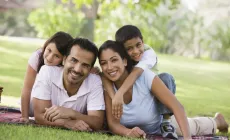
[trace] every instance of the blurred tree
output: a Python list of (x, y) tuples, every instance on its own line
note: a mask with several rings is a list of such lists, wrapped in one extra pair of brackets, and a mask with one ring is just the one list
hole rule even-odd
[(225, 60), (230, 61), (230, 23), (228, 19), (226, 19), (224, 20), (218, 21), (213, 24), (208, 31), (210, 37), (205, 40), (206, 41), (208, 46), (210, 50), (210, 58), (213, 60)]
[(69, 33), (75, 36), (79, 33), (84, 22), (84, 17), (81, 12), (77, 11), (79, 10), (69, 8), (64, 6), (60, 4), (57, 4), (53, 2), (49, 2), (45, 7), (37, 9), (30, 13), (29, 17), (28, 18), (29, 23), (33, 26), (38, 33), (37, 37), (46, 38), (58, 31), (64, 31)]
[[(162, 0), (140, 0), (142, 1), (136, 0), (62, 0), (64, 5), (53, 6), (49, 8), (48, 7), (36, 10), (36, 11), (32, 12), (29, 18), (29, 21), (35, 28), (39, 33), (39, 37), (43, 36), (44, 37), (50, 34), (51, 31), (58, 29), (66, 29), (60, 26), (68, 26), (72, 33), (73, 32), (78, 36), (88, 37), (90, 40), (94, 40), (95, 20), (102, 20), (103, 17), (107, 17), (110, 12), (118, 8), (123, 5), (125, 5), (127, 9), (127, 12), (131, 12), (134, 10), (136, 15), (137, 14), (141, 13), (137, 10), (140, 9), (143, 11), (141, 12), (148, 11), (153, 14), (154, 10), (159, 4)], [(74, 31), (73, 26), (70, 26), (74, 23), (79, 29)], [(169, 0), (174, 4), (179, 3), (179, 0)], [(67, 15), (71, 15), (71, 19), (76, 19), (76, 22), (69, 20)], [(60, 22), (53, 21), (64, 21), (66, 24), (56, 24)], [(110, 24), (113, 24), (113, 20), (112, 20)], [(43, 24), (45, 20), (47, 24)], [(76, 9), (73, 8), (73, 3), (74, 5)], [(85, 18), (83, 19), (82, 12)], [(55, 25), (58, 27), (51, 27)], [(108, 30), (105, 27), (104, 30)], [(164, 0), (165, 1), (170, 1), (168, 0)]]
[(27, 36), (33, 37), (36, 35), (36, 31), (31, 27), (27, 21), (27, 18), (29, 14), (28, 10), (20, 9), (10, 9), (6, 11), (0, 13), (0, 22), (1, 26), (0, 27), (0, 35), (17, 36)]
[(200, 44), (205, 36), (202, 35), (205, 33), (203, 22), (203, 18), (198, 15), (197, 14), (190, 11), (183, 9), (181, 9), (177, 11), (173, 15), (170, 22), (169, 21), (168, 35), (168, 39), (170, 42), (171, 47), (172, 45), (173, 51), (171, 52), (181, 55), (192, 56), (200, 59), (202, 48)]

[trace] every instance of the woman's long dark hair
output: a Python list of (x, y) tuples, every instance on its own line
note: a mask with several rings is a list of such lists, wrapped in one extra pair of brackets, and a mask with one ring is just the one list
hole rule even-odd
[(133, 62), (128, 54), (125, 49), (123, 45), (123, 44), (120, 43), (116, 41), (108, 40), (106, 41), (100, 46), (98, 56), (100, 61), (100, 57), (102, 52), (103, 51), (107, 49), (112, 49), (113, 51), (118, 53), (122, 59), (126, 59), (127, 60), (127, 64), (126, 69), (129, 73), (132, 71), (133, 66)]
[(72, 42), (73, 38), (70, 34), (60, 31), (56, 33), (46, 41), (42, 49), (42, 54), (41, 52), (38, 60), (38, 65), (37, 74), (40, 70), (40, 69), (44, 64), (44, 59), (43, 57), (45, 50), (49, 43), (53, 43), (55, 44), (58, 51), (63, 55), (65, 55), (69, 44), (70, 43)]

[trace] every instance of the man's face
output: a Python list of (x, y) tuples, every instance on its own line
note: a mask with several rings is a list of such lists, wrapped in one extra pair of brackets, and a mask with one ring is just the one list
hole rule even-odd
[(66, 57), (63, 59), (64, 67), (63, 77), (64, 79), (64, 85), (68, 85), (72, 86), (76, 85), (81, 84), (84, 80), (89, 74), (91, 69), (94, 58), (94, 54), (93, 53), (88, 51), (81, 48), (77, 45), (74, 45), (71, 50), (70, 54)]
[(134, 38), (131, 38), (133, 39), (127, 40), (124, 44), (124, 46), (132, 60), (136, 61), (134, 62), (138, 62), (140, 61), (142, 56), (144, 52), (144, 44), (142, 40), (138, 37)]

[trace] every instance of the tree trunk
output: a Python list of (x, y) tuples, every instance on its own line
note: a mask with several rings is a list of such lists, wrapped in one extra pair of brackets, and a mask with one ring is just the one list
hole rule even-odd
[(86, 19), (85, 19), (86, 21), (82, 28), (80, 32), (80, 36), (87, 38), (92, 41), (94, 40), (94, 34), (95, 22), (95, 18), (96, 20), (98, 10), (99, 4), (97, 0), (94, 0), (91, 7), (89, 8), (88, 8), (84, 5), (83, 5), (81, 10), (82, 10), (85, 15)]

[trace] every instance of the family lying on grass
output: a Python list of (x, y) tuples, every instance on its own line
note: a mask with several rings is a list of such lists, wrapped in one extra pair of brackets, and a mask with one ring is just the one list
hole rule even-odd
[[(122, 136), (135, 137), (145, 137), (146, 134), (160, 134), (164, 137), (176, 139), (178, 136), (182, 136), (186, 139), (190, 139), (192, 135), (198, 135), (215, 134), (217, 128), (222, 132), (228, 132), (228, 126), (222, 114), (218, 113), (213, 117), (207, 117), (187, 118), (184, 108), (180, 103), (175, 96), (176, 86), (172, 75), (165, 73), (157, 75), (157, 57), (152, 48), (144, 44), (142, 35), (140, 31), (136, 26), (131, 25), (127, 25), (120, 28), (115, 35), (116, 41), (107, 40), (98, 48), (90, 41), (83, 38), (77, 38), (73, 39), (68, 33), (62, 32), (58, 32), (48, 39), (42, 48), (33, 53), (29, 60), (21, 98), (21, 108), (22, 116), (20, 121), (25, 123), (29, 121), (29, 116), (35, 117), (36, 123), (45, 125), (65, 127), (75, 130), (84, 131), (100, 130), (105, 128), (105, 122), (111, 132)], [(97, 67), (93, 67), (98, 57), (102, 72)]]

